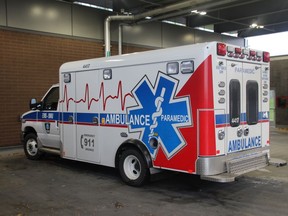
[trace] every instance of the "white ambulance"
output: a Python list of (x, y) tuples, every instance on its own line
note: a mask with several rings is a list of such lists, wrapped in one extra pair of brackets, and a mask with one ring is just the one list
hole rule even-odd
[(220, 182), (231, 182), (241, 174), (267, 166), (269, 161), (269, 65), (270, 53), (217, 42), (205, 43), (117, 56), (64, 63), (60, 69), (58, 84), (51, 87), (41, 101), (37, 103), (35, 99), (31, 100), (30, 111), (22, 115), (22, 131), (25, 154), (30, 159), (39, 159), (44, 152), (55, 153), (64, 158), (118, 168), (123, 182), (135, 186), (142, 185), (158, 168), (200, 175), (202, 179)]

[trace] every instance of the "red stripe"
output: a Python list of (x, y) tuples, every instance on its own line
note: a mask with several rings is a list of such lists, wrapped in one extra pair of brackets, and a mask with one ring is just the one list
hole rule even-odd
[(53, 120), (41, 120), (29, 119), (25, 119), (25, 121), (36, 122), (49, 122), (53, 123), (57, 121)]
[(114, 124), (100, 124), (100, 126), (105, 127), (110, 127), (123, 128), (128, 128), (128, 125)]
[(100, 124), (87, 123), (77, 122), (79, 123), (64, 122), (58, 122), (61, 124), (69, 124), (67, 125), (72, 124), (78, 125), (91, 126), (96, 126), (107, 127), (122, 128), (128, 128), (128, 125), (112, 124), (102, 124), (98, 125)]

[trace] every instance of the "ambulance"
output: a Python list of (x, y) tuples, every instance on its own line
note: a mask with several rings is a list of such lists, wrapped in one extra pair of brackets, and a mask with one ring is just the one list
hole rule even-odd
[(30, 102), (30, 111), (22, 115), (22, 138), (27, 159), (37, 160), (45, 153), (55, 153), (63, 158), (117, 168), (123, 181), (129, 185), (139, 186), (145, 183), (151, 175), (161, 170), (169, 170), (199, 175), (202, 179), (219, 182), (230, 182), (240, 175), (267, 166), (269, 162), (269, 90), (270, 54), (266, 52), (218, 42), (210, 42), (109, 57), (69, 62), (62, 65), (59, 72), (59, 84), (53, 85), (38, 103), (34, 98)]

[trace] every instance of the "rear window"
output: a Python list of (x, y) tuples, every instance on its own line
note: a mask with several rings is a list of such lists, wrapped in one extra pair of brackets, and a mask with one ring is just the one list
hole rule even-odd
[(255, 81), (248, 80), (246, 86), (246, 100), (247, 98), (246, 106), (246, 110), (247, 124), (250, 125), (257, 124), (258, 122), (258, 114), (259, 110), (258, 99), (258, 83)]
[(230, 104), (229, 108), (230, 114), (230, 124), (232, 127), (236, 127), (240, 125), (240, 117), (241, 113), (240, 104), (240, 93), (241, 89), (240, 88), (240, 84), (239, 80), (233, 79), (232, 79), (229, 84), (229, 100)]

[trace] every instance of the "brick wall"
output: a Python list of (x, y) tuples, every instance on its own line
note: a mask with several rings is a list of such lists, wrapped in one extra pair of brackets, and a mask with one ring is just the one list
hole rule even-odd
[[(19, 118), (22, 113), (28, 110), (29, 101), (32, 97), (36, 97), (38, 101), (52, 84), (58, 83), (58, 74), (60, 65), (65, 62), (90, 58), (102, 57), (104, 54), (103, 45), (103, 41), (95, 41), (69, 38), (16, 31), (0, 29), (0, 99), (1, 103), (0, 108), (0, 131), (1, 135), (0, 142), (0, 146), (8, 146), (20, 144), (20, 123)], [(130, 52), (149, 50), (146, 48), (127, 45), (123, 46), (123, 53), (132, 53)], [(112, 47), (112, 55), (117, 54), (117, 44)]]

